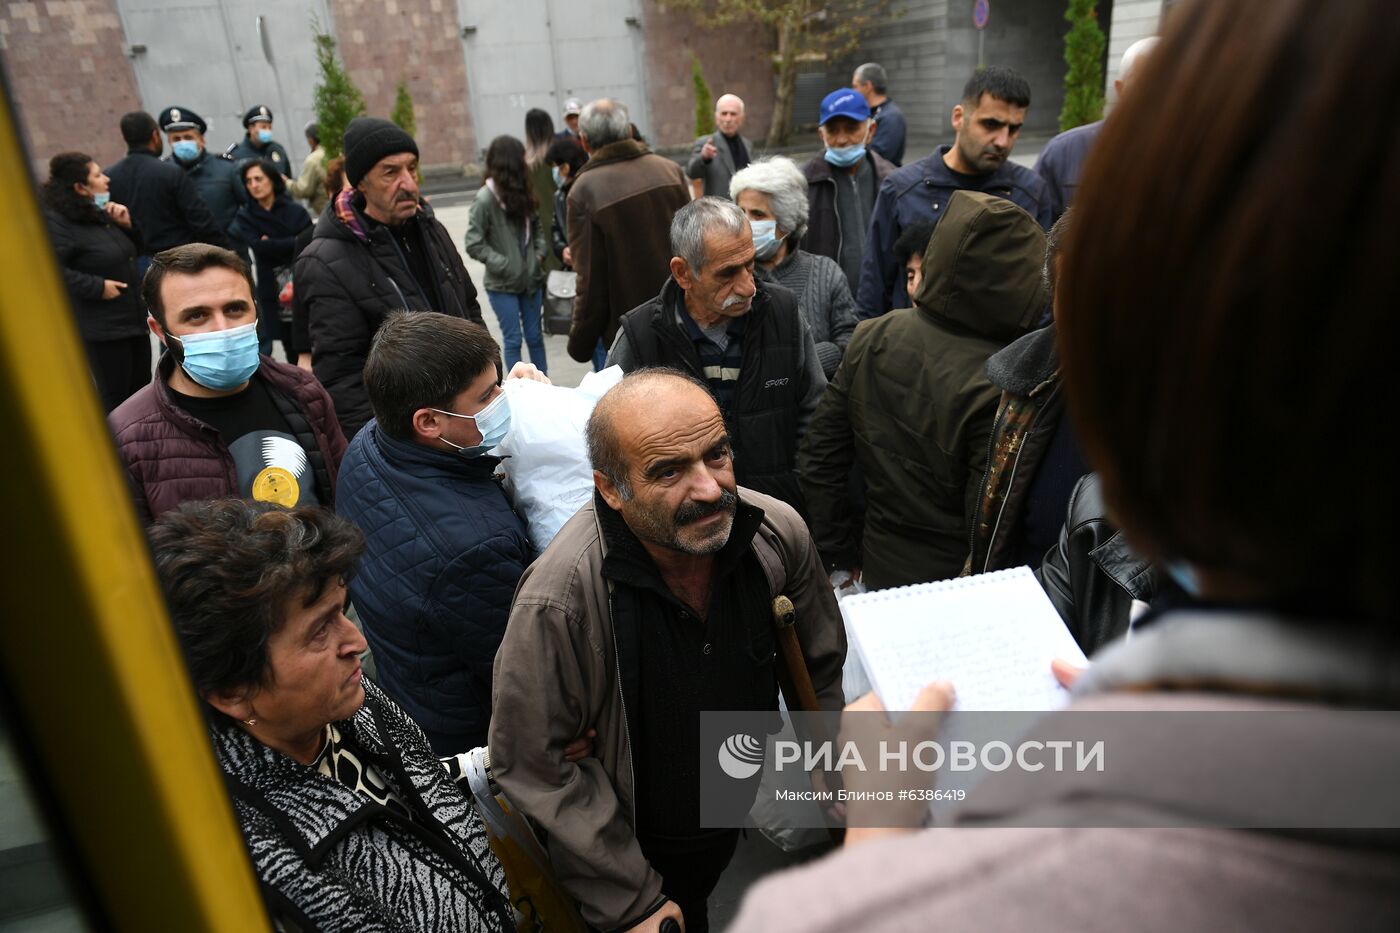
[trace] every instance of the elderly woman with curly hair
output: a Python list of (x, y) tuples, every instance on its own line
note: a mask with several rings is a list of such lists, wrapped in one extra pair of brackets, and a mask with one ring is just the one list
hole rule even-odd
[(150, 531), (155, 562), (197, 692), (207, 706), (215, 754), (231, 788), (235, 810), (274, 921), (284, 930), (514, 930), (503, 874), (475, 810), (431, 750), (419, 726), (362, 674), (359, 657), (367, 642), (345, 614), (347, 584), (365, 547), (363, 536), (351, 523), (317, 507), (288, 510), (266, 503), (222, 500), (186, 503), (158, 519)]
[(829, 380), (835, 372), (857, 322), (855, 305), (847, 281), (839, 266), (832, 259), (799, 249), (808, 222), (808, 184), (800, 169), (788, 158), (774, 157), (756, 161), (732, 176), (729, 195), (748, 216), (752, 228), (757, 264), (770, 279), (794, 293), (804, 320), (812, 333), (824, 373)]

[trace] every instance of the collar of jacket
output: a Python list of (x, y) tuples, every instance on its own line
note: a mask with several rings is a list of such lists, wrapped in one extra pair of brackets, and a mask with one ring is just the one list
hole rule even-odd
[(137, 155), (150, 157), (158, 161), (162, 158), (158, 154), (145, 147), (128, 148), (127, 155), (130, 156)]
[[(168, 381), (175, 369), (174, 355), (168, 350), (161, 350), (153, 380), (155, 391), (156, 406), (162, 417), (191, 435), (205, 439), (218, 436), (218, 431), (198, 419), (175, 403)], [(270, 358), (261, 355), (259, 367), (256, 374), (266, 376), (269, 369), (266, 364)]]
[(1190, 608), (1170, 612), (1100, 651), (1072, 689), (1076, 697), (1112, 691), (1172, 688), (1302, 699), (1376, 708), (1395, 708), (1400, 702), (1400, 655), (1371, 629), (1352, 621), (1287, 618), (1272, 612), (1235, 609)]
[(1058, 358), (1054, 323), (1018, 338), (988, 359), (984, 369), (988, 379), (999, 388), (1018, 396), (1034, 396), (1053, 381), (1058, 381)]
[[(690, 315), (686, 308), (684, 291), (673, 277), (669, 277), (663, 285), (660, 295), (662, 331), (674, 331), (673, 336), (677, 336), (689, 343), (690, 338), (674, 317), (678, 314)], [(755, 294), (749, 312), (743, 316), (749, 319), (745, 324), (747, 329), (757, 329), (756, 323), (766, 311), (769, 299), (766, 284), (773, 284), (768, 279), (755, 275)]]
[[(284, 837), (309, 866), (316, 867), (332, 847), (361, 823), (391, 811), (318, 771), (266, 746), (234, 725), (212, 727), (215, 750), (235, 796), (273, 820)], [(354, 716), (336, 724), (343, 737), (388, 777), (393, 776), (397, 790), (409, 805), (417, 805), (417, 794), (404, 769), (400, 753), (388, 742), (388, 733), (378, 711), (378, 689), (365, 679), (366, 700)]]
[(594, 151), (587, 162), (581, 167), (575, 177), (604, 165), (634, 159), (651, 152), (646, 145), (630, 139), (610, 143)]
[[(379, 224), (364, 214), (365, 201), (362, 193), (351, 188), (340, 193), (332, 202), (333, 210), (329, 216), (323, 214), (322, 219), (330, 222), (325, 232), (332, 233), (338, 228), (342, 228), (349, 235), (366, 244), (377, 229), (389, 230), (387, 225)], [(405, 223), (433, 219), (434, 215), (430, 206), (420, 199), (417, 213)], [(315, 235), (323, 235), (319, 225)]]
[[(675, 600), (649, 553), (627, 524), (622, 515), (607, 504), (599, 493), (594, 491), (594, 506), (603, 545), (603, 577), (620, 584), (653, 590), (666, 599)], [(764, 513), (760, 508), (740, 501), (737, 506), (730, 535), (724, 546), (716, 554), (711, 578), (717, 581), (727, 576), (749, 550), (762, 524)]]
[(928, 186), (963, 188), (963, 178), (974, 177), (982, 179), (982, 183), (979, 189), (984, 191), (998, 183), (1014, 186), (1014, 175), (1019, 166), (1008, 157), (996, 170), (985, 175), (979, 176), (955, 172), (947, 166), (944, 157), (952, 148), (951, 144), (939, 145), (932, 154), (916, 163), (922, 175), (923, 183)]
[(1121, 531), (1117, 531), (1106, 541), (1090, 550), (1088, 556), (1101, 570), (1133, 599), (1150, 603), (1158, 588), (1156, 572), (1151, 563), (1134, 552)]
[(380, 428), (376, 420), (370, 420), (366, 430), (370, 431), (369, 440), (380, 455), (390, 466), (407, 472), (422, 473), (438, 472), (470, 481), (490, 481), (501, 458), (486, 454), (475, 457), (467, 457), (455, 451), (443, 451), (410, 441), (404, 441), (390, 436)]
[[(825, 146), (814, 158), (810, 159), (803, 169), (804, 174), (809, 184), (829, 182), (835, 184), (835, 175), (832, 166), (824, 159)], [(880, 171), (883, 158), (868, 147), (864, 159), (877, 181), (877, 187), (881, 177)], [(895, 167), (892, 164), (888, 167), (893, 171)]]

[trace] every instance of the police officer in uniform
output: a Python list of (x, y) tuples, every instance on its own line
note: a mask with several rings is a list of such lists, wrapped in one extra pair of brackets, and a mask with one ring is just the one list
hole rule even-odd
[(205, 139), (208, 123), (199, 115), (186, 107), (168, 107), (160, 113), (158, 121), (169, 142), (172, 155), (169, 159), (184, 170), (207, 205), (220, 229), (227, 231), (239, 207), (247, 199), (234, 162), (229, 156), (208, 152)]
[(266, 105), (256, 105), (248, 110), (242, 119), (246, 132), (245, 138), (229, 147), (226, 153), (236, 164), (247, 159), (268, 159), (289, 179), (294, 178), (289, 156), (281, 144), (273, 140), (272, 133), (273, 114)]

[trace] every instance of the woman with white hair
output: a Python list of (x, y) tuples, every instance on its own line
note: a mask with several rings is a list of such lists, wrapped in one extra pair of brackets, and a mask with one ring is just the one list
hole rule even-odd
[(846, 278), (834, 260), (801, 250), (798, 245), (808, 226), (808, 182), (799, 168), (786, 157), (771, 157), (754, 162), (732, 176), (729, 194), (750, 219), (758, 267), (770, 279), (795, 294), (802, 315), (814, 339), (821, 365), (828, 380), (834, 374), (857, 322), (855, 305)]

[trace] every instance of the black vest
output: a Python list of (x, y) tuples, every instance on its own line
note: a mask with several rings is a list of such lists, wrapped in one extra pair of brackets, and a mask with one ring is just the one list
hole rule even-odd
[[(779, 285), (763, 281), (758, 287), (744, 332), (744, 354), (733, 406), (723, 416), (734, 444), (734, 475), (739, 484), (782, 500), (806, 517), (807, 508), (797, 484), (797, 412), (807, 388), (806, 370), (802, 366), (803, 325), (793, 293)], [(705, 373), (694, 343), (676, 321), (674, 309), (684, 300), (675, 279), (667, 279), (660, 295), (623, 315), (620, 323), (640, 367), (669, 365), (705, 382)]]

